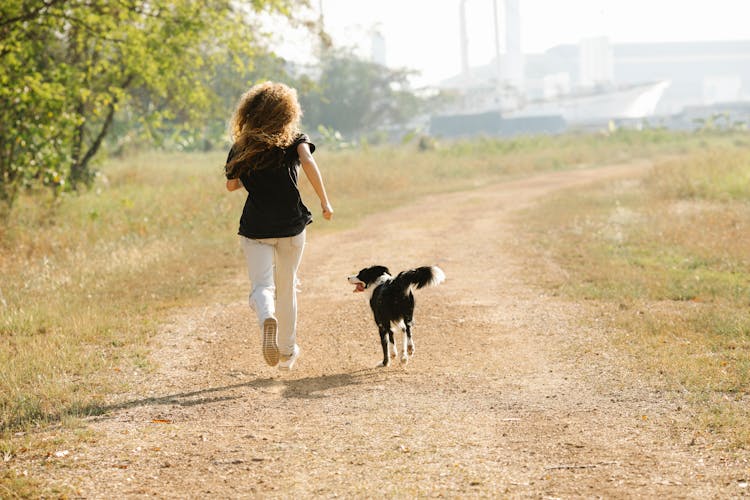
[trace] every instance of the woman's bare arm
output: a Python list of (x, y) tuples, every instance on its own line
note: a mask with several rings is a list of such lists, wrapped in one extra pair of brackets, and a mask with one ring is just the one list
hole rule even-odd
[(327, 220), (331, 220), (333, 213), (333, 209), (329, 201), (319, 169), (311, 153), (307, 143), (300, 143), (297, 149), (303, 171), (311, 184), (320, 201), (323, 217)]

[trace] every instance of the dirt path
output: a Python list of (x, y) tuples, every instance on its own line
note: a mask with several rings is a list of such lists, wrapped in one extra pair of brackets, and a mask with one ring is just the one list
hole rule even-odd
[[(351, 497), (397, 496), (572, 497), (733, 497), (747, 494), (748, 463), (713, 450), (712, 443), (680, 431), (690, 412), (677, 394), (662, 393), (625, 369), (607, 343), (604, 322), (584, 306), (558, 300), (529, 285), (524, 278), (530, 264), (511, 222), (513, 212), (556, 190), (615, 176), (639, 174), (644, 164), (543, 175), (468, 192), (431, 197), (366, 220), (359, 229), (323, 236), (311, 235), (303, 264), (299, 331), (302, 356), (294, 372), (282, 375), (263, 364), (253, 321), (244, 299), (247, 287), (243, 271), (227, 288), (235, 291), (235, 301), (177, 313), (155, 341), (157, 372), (141, 379), (132, 392), (107, 414), (86, 422), (94, 436), (67, 455), (28, 465), (29, 472), (72, 487), (84, 497), (158, 496), (179, 498), (330, 496)], [(449, 278), (441, 287), (418, 291), (415, 327), (416, 356), (410, 365), (376, 369), (381, 350), (364, 296), (352, 294), (344, 276), (375, 262), (397, 269), (439, 263)]]

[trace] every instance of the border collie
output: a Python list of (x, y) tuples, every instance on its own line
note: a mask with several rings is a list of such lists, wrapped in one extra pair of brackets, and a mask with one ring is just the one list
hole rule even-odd
[(380, 366), (388, 366), (391, 358), (395, 358), (398, 354), (394, 339), (394, 327), (403, 331), (403, 350), (401, 358), (401, 363), (406, 363), (413, 354), (415, 349), (411, 330), (415, 304), (413, 290), (428, 286), (436, 286), (445, 280), (445, 273), (438, 266), (426, 266), (401, 272), (394, 279), (386, 266), (372, 266), (361, 270), (355, 275), (348, 277), (349, 283), (356, 285), (354, 292), (363, 292), (367, 290), (370, 295), (370, 305), (379, 331), (383, 354), (383, 362)]

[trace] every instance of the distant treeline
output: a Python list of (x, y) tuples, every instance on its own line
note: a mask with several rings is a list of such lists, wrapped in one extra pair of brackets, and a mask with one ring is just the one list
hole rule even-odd
[(321, 43), (320, 56), (303, 76), (290, 64), (274, 55), (261, 29), (260, 17), (269, 14), (286, 18), (290, 25), (304, 26), (323, 41), (328, 40), (315, 23), (300, 18), (300, 3), (289, 0), (254, 0), (250, 3), (212, 0), (5, 0), (0, 6), (0, 212), (7, 213), (20, 190), (48, 187), (55, 191), (76, 190), (91, 183), (95, 174), (93, 162), (105, 149), (117, 155), (142, 146), (184, 150), (209, 149), (226, 145), (226, 123), (240, 95), (254, 82), (269, 79), (282, 81), (299, 89), (307, 127), (352, 135), (406, 122), (420, 112), (424, 102), (407, 87), (407, 70), (390, 70)]

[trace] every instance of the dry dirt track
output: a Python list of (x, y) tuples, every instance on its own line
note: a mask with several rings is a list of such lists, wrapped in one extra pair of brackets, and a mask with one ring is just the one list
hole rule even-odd
[[(603, 178), (643, 173), (645, 165), (625, 165), (601, 169), (547, 174), (467, 192), (430, 197), (366, 220), (358, 229), (321, 236), (311, 233), (303, 262), (299, 330), (302, 357), (293, 373), (281, 375), (263, 364), (254, 325), (244, 299), (247, 287), (243, 272), (228, 286), (235, 300), (177, 313), (154, 342), (155, 373), (136, 381), (132, 392), (105, 415), (86, 422), (96, 437), (53, 463), (32, 465), (29, 472), (71, 487), (83, 497), (110, 498), (153, 495), (172, 498), (445, 496), (450, 497), (734, 497), (749, 493), (742, 482), (750, 473), (746, 459), (715, 450), (711, 441), (681, 429), (691, 413), (678, 394), (662, 392), (625, 368), (606, 341), (606, 323), (584, 305), (569, 304), (529, 285), (525, 277), (530, 265), (511, 222), (513, 212), (554, 191)], [(352, 294), (344, 276), (374, 262), (396, 269), (438, 263), (449, 277), (441, 287), (418, 291), (415, 325), (416, 358), (406, 367), (373, 368), (380, 359), (380, 347), (364, 296)]]

